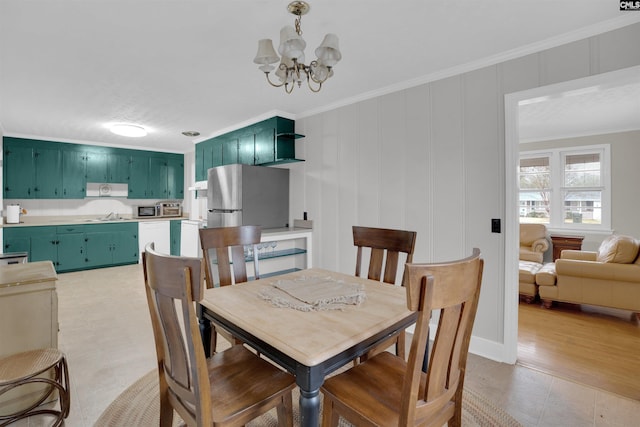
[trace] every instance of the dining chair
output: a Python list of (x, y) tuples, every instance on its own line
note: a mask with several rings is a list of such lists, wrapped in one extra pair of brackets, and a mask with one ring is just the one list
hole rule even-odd
[(160, 426), (172, 426), (174, 409), (188, 426), (240, 426), (276, 407), (279, 426), (292, 426), (292, 390), (296, 386), (294, 377), (262, 359), (241, 345), (235, 345), (206, 359), (196, 316), (194, 304), (203, 298), (202, 259), (166, 255), (155, 252), (152, 243), (147, 245), (143, 254), (143, 263), (146, 294), (151, 317), (157, 356), (160, 393)]
[[(364, 249), (369, 247), (370, 251), (367, 278), (395, 285), (398, 270), (401, 253), (406, 255), (405, 263), (412, 262), (416, 236), (416, 232), (412, 231), (357, 226), (353, 226), (353, 242), (357, 249), (357, 254), (355, 272), (355, 276), (361, 276)], [(360, 358), (363, 360), (385, 350), (390, 346), (395, 344), (397, 355), (405, 358), (405, 351), (406, 335), (404, 331), (387, 340)]]
[[(216, 286), (226, 286), (248, 281), (246, 261), (245, 247), (251, 247), (255, 280), (259, 279), (259, 266), (257, 245), (261, 239), (261, 226), (236, 226), (231, 227), (203, 228), (198, 230), (205, 268), (205, 279), (207, 288), (212, 288)], [(211, 324), (210, 353), (214, 353), (217, 347), (217, 334), (220, 333), (225, 339), (233, 344), (241, 342), (233, 337), (231, 333), (219, 325)], [(215, 276), (217, 271), (217, 284)]]
[[(324, 396), (323, 411), (323, 426), (337, 426), (340, 416), (357, 426), (443, 426), (446, 422), (450, 426), (460, 426), (463, 388), (469, 343), (478, 303), (482, 278), (483, 264), (479, 249), (474, 248), (471, 256), (460, 260), (433, 264), (407, 264), (405, 269), (408, 309), (419, 312), (407, 361), (388, 352), (378, 354), (342, 373), (326, 379), (321, 389)], [(440, 310), (438, 325), (426, 373), (421, 369), (424, 355), (428, 348), (429, 322), (432, 310)]]

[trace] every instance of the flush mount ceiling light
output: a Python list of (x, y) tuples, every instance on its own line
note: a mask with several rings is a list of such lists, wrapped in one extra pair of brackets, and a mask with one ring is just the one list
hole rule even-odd
[(147, 132), (144, 127), (138, 125), (128, 124), (124, 124), (120, 123), (111, 125), (109, 129), (113, 133), (121, 136), (132, 137), (142, 137), (147, 135)]
[[(304, 49), (307, 42), (302, 38), (301, 17), (310, 11), (310, 7), (305, 1), (294, 1), (288, 5), (288, 11), (297, 16), (295, 20), (295, 28), (287, 25), (280, 30), (280, 44), (278, 50), (280, 57), (276, 54), (271, 38), (259, 40), (258, 51), (253, 63), (260, 64), (259, 69), (265, 73), (268, 82), (275, 87), (284, 86), (286, 92), (291, 93), (296, 82), (299, 88), (305, 79), (311, 91), (316, 92), (320, 91), (322, 84), (333, 75), (333, 66), (342, 58), (338, 45), (338, 37), (334, 34), (326, 34), (321, 44), (315, 51), (317, 59), (305, 65)], [(275, 69), (275, 76), (279, 79), (279, 83), (272, 82), (268, 74)], [(272, 64), (280, 62), (277, 70)]]
[(195, 137), (200, 135), (200, 133), (196, 131), (184, 131), (181, 133), (185, 136), (190, 137)]

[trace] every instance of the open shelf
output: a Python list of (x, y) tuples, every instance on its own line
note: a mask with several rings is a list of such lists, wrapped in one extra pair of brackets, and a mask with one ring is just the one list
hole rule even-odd
[[(263, 260), (270, 259), (289, 256), (301, 254), (305, 254), (308, 252), (304, 249), (296, 248), (289, 248), (291, 249), (278, 250), (272, 251), (268, 250), (265, 252), (259, 252), (258, 260)], [(254, 259), (253, 255), (249, 257), (245, 257), (245, 262), (252, 262)]]

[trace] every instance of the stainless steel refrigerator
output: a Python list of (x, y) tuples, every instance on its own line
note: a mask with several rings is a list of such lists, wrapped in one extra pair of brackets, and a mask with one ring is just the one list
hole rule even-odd
[(288, 226), (289, 218), (289, 170), (269, 167), (238, 164), (231, 164), (208, 169), (207, 206), (208, 210), (207, 227), (217, 227), (247, 225), (258, 225), (264, 228), (279, 228)]

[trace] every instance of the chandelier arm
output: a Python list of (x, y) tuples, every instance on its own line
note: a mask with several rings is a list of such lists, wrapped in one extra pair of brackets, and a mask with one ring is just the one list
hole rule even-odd
[(276, 84), (271, 81), (269, 77), (269, 72), (266, 72), (264, 73), (269, 84), (273, 86), (274, 87), (282, 87), (284, 84), (284, 82), (279, 84)]
[[(286, 93), (289, 94), (291, 94), (292, 93), (295, 86), (295, 85), (292, 81), (290, 85), (287, 83), (284, 84)], [(290, 90), (289, 88), (290, 86)]]
[[(322, 82), (318, 82), (313, 79), (308, 78), (307, 81), (309, 89), (313, 92), (316, 93), (320, 91), (322, 86)], [(314, 89), (311, 84), (311, 80), (312, 80), (317, 83), (318, 83), (318, 85), (317, 89)]]

